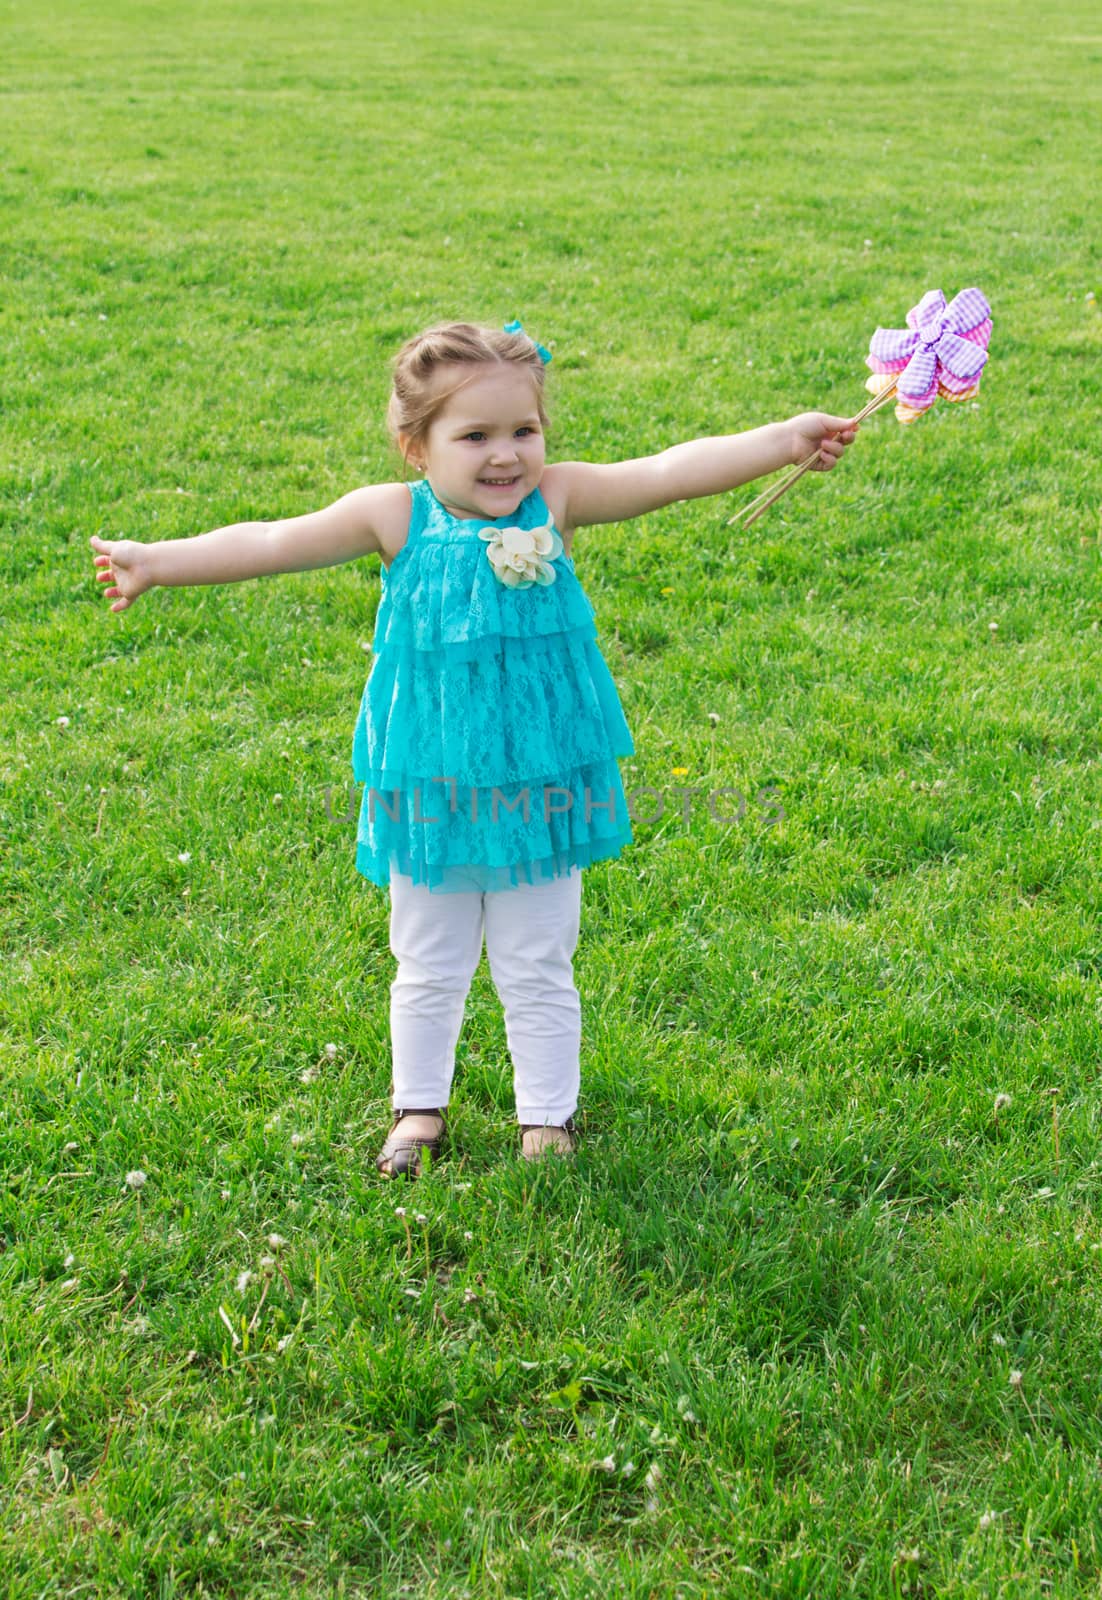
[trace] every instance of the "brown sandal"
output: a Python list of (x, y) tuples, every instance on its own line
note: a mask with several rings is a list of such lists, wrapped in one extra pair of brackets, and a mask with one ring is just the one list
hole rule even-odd
[[(563, 1126), (545, 1125), (521, 1125), (522, 1145), (522, 1156), (526, 1161), (533, 1162), (541, 1160), (548, 1155), (569, 1156), (574, 1154), (576, 1149), (576, 1125), (573, 1118), (569, 1118)], [(529, 1141), (528, 1135), (540, 1136)]]
[[(423, 1154), (427, 1152), (434, 1163), (439, 1157), (447, 1128), (444, 1112), (438, 1108), (409, 1108), (395, 1110), (391, 1130), (376, 1160), (377, 1169), (385, 1177), (416, 1177), (420, 1174)], [(399, 1131), (402, 1121), (408, 1117), (433, 1117), (439, 1120), (439, 1131), (434, 1135), (402, 1135)]]

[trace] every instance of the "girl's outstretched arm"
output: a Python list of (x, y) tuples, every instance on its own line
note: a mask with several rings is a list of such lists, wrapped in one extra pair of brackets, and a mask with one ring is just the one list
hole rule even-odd
[(114, 600), (111, 611), (123, 611), (146, 590), (156, 586), (212, 585), (336, 565), (372, 553), (391, 553), (409, 516), (410, 498), (406, 485), (397, 483), (358, 488), (326, 508), (302, 516), (270, 522), (246, 522), (223, 527), (199, 536), (150, 544), (128, 539), (113, 541), (91, 536), (98, 582), (105, 586), (105, 596)]
[(805, 458), (817, 448), (823, 453), (814, 470), (830, 470), (856, 436), (857, 426), (852, 420), (814, 411), (739, 434), (693, 440), (648, 457), (604, 465), (576, 462), (558, 463), (546, 469), (541, 487), (561, 526), (568, 528), (628, 519), (671, 503), (721, 493)]

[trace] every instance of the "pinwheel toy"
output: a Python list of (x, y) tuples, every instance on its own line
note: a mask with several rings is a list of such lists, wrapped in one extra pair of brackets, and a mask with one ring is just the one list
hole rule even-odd
[[(895, 398), (895, 414), (900, 423), (910, 424), (932, 406), (939, 395), (951, 404), (973, 399), (979, 387), (993, 325), (990, 305), (978, 287), (962, 290), (948, 305), (941, 290), (928, 291), (906, 315), (907, 329), (876, 329), (865, 364), (873, 371), (865, 386), (874, 397), (854, 419), (858, 423)], [(819, 459), (818, 449), (729, 521), (749, 527)]]
[(932, 406), (938, 396), (955, 403), (972, 399), (977, 393), (992, 330), (991, 307), (978, 287), (962, 290), (948, 306), (941, 290), (930, 290), (907, 315), (907, 330), (876, 329), (866, 362), (874, 375), (865, 383), (870, 392), (878, 396), (894, 392), (897, 398), (896, 417), (902, 423), (910, 423)]

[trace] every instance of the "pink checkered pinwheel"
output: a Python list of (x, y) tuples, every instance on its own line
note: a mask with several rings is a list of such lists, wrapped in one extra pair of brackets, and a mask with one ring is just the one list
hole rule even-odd
[[(929, 291), (907, 315), (907, 330), (876, 329), (866, 361), (873, 374), (864, 387), (875, 397), (852, 419), (858, 424), (895, 399), (895, 415), (901, 423), (910, 423), (931, 407), (939, 394), (952, 403), (968, 400), (977, 394), (992, 330), (992, 311), (982, 291), (974, 287), (963, 290), (948, 305), (941, 290)], [(769, 487), (728, 521), (749, 527), (820, 459), (817, 449), (792, 468), (782, 480)]]
[(898, 402), (895, 415), (902, 422), (911, 422), (931, 407), (939, 394), (949, 402), (969, 400), (977, 393), (992, 329), (991, 308), (982, 292), (974, 287), (962, 290), (948, 305), (941, 290), (930, 290), (907, 315), (907, 330), (878, 328), (872, 338), (866, 363), (875, 375), (866, 382), (871, 393), (886, 395), (893, 387)]

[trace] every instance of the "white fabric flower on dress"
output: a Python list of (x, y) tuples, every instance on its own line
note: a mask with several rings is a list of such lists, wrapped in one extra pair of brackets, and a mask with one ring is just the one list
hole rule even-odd
[(498, 579), (509, 588), (526, 588), (534, 585), (547, 586), (554, 582), (557, 574), (551, 563), (563, 552), (563, 543), (552, 522), (533, 529), (488, 527), (481, 529), (478, 536), (488, 544), (487, 555)]

